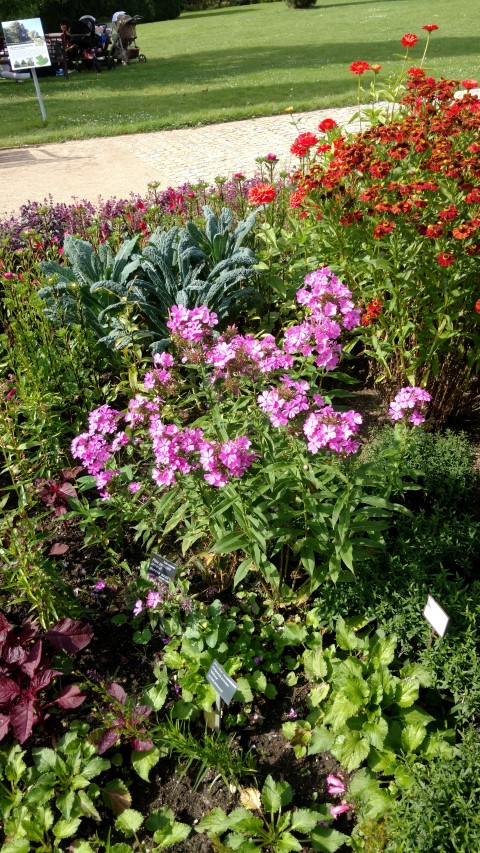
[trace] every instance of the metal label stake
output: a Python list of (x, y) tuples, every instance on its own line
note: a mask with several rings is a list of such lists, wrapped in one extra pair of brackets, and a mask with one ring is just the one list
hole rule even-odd
[(43, 121), (45, 122), (47, 119), (46, 113), (36, 72), (36, 68), (32, 68), (31, 71), (32, 76), (38, 100)]

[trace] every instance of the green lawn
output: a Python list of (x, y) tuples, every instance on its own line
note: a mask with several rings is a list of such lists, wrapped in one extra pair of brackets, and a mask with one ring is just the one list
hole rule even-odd
[(49, 121), (43, 126), (32, 83), (0, 82), (1, 146), (14, 146), (96, 136), (156, 130), (282, 113), (290, 105), (297, 111), (350, 104), (356, 99), (356, 80), (349, 71), (350, 62), (361, 59), (382, 64), (385, 75), (399, 70), (400, 38), (407, 31), (419, 35), (419, 43), (411, 52), (412, 64), (418, 64), (424, 48), (422, 24), (437, 23), (440, 29), (433, 33), (427, 64), (433, 75), (455, 77), (475, 76), (478, 72), (479, 40), (473, 25), (478, 19), (477, 0), (349, 0), (320, 0), (312, 10), (292, 10), (282, 2), (183, 14), (178, 20), (138, 26), (138, 43), (149, 62), (98, 74), (87, 72), (67, 79), (43, 78), (40, 82)]

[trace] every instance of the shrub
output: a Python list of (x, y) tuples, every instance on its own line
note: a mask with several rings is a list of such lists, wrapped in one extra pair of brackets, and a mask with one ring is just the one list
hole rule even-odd
[(311, 8), (316, 5), (316, 0), (286, 0), (287, 6), (291, 8), (302, 9)]
[(480, 792), (480, 734), (477, 729), (472, 728), (467, 731), (455, 757), (438, 757), (436, 761), (422, 768), (413, 768), (414, 781), (397, 802), (387, 824), (387, 853), (458, 853), (469, 853), (480, 848), (480, 813), (478, 809), (478, 799)]

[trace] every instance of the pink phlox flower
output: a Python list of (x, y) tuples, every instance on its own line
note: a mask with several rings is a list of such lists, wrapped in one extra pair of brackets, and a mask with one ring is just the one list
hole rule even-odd
[(108, 443), (102, 436), (88, 433), (84, 433), (75, 437), (71, 443), (71, 452), (73, 457), (80, 459), (86, 468), (88, 473), (92, 475), (97, 475), (104, 469), (105, 465), (111, 457), (110, 449)]
[(138, 481), (132, 481), (128, 486), (128, 491), (132, 494), (134, 494), (138, 492), (142, 487), (142, 483)]
[(124, 419), (126, 423), (130, 424), (131, 428), (134, 429), (139, 425), (144, 423), (149, 414), (153, 414), (158, 413), (160, 401), (159, 397), (152, 400), (138, 393), (134, 398), (130, 399)]
[(100, 591), (104, 589), (106, 586), (105, 582), (103, 580), (99, 580), (95, 583), (94, 588), (95, 591)]
[(200, 448), (200, 464), (203, 469), (206, 482), (216, 487), (223, 487), (228, 483), (229, 477), (241, 477), (252, 464), (257, 454), (249, 451), (251, 444), (250, 440), (245, 436), (241, 436), (236, 439), (230, 440), (221, 445), (206, 440), (202, 441)]
[(218, 320), (217, 316), (214, 312), (210, 312), (206, 306), (197, 307), (193, 309), (189, 309), (184, 306), (175, 305), (171, 307), (170, 318), (166, 324), (172, 334), (189, 341), (196, 342), (202, 342), (206, 336), (210, 334), (213, 327), (218, 324)]
[(293, 420), (302, 412), (310, 410), (310, 404), (306, 395), (310, 385), (304, 381), (295, 381), (285, 374), (276, 388), (272, 387), (258, 396), (257, 401), (259, 408), (269, 416), (270, 421), (274, 427), (286, 426), (289, 420)]
[(143, 608), (143, 603), (141, 599), (137, 599), (135, 603), (133, 610), (133, 614), (134, 616), (138, 615), (142, 612)]
[(330, 405), (309, 414), (303, 426), (303, 432), (307, 439), (307, 447), (314, 455), (320, 450), (324, 449), (348, 455), (357, 452), (360, 443), (352, 439), (363, 419), (360, 414), (351, 410), (347, 412), (335, 412)]
[(92, 411), (88, 415), (89, 432), (93, 434), (96, 432), (102, 435), (108, 434), (116, 431), (118, 422), (122, 416), (121, 412), (114, 409), (107, 405), (104, 405)]
[(95, 478), (96, 486), (99, 491), (101, 500), (106, 501), (110, 499), (110, 494), (106, 487), (107, 487), (111, 480), (120, 474), (120, 470), (106, 469), (96, 474)]
[(112, 441), (110, 445), (110, 450), (113, 454), (115, 452), (129, 443), (129, 438), (124, 431), (119, 431)]
[(155, 367), (160, 367), (164, 368), (173, 367), (175, 363), (173, 356), (167, 352), (160, 353), (156, 353), (153, 359)]
[(400, 420), (408, 415), (409, 422), (416, 426), (424, 422), (425, 418), (422, 410), (426, 404), (431, 400), (431, 395), (423, 389), (415, 386), (411, 386), (402, 388), (391, 402), (389, 409), (389, 416), (394, 420)]

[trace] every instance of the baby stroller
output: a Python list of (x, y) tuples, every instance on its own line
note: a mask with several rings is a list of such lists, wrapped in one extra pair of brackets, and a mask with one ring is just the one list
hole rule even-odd
[(99, 73), (102, 69), (103, 63), (110, 69), (114, 64), (109, 51), (110, 38), (106, 27), (97, 28), (93, 16), (86, 15), (71, 23), (68, 39), (67, 58), (68, 65), (79, 72), (84, 68), (92, 68)]
[(144, 64), (147, 60), (145, 55), (141, 53), (139, 48), (136, 43), (136, 24), (143, 19), (139, 16), (131, 16), (123, 12), (122, 14), (117, 13), (112, 20), (113, 26), (111, 56), (119, 62), (126, 64), (135, 59)]

